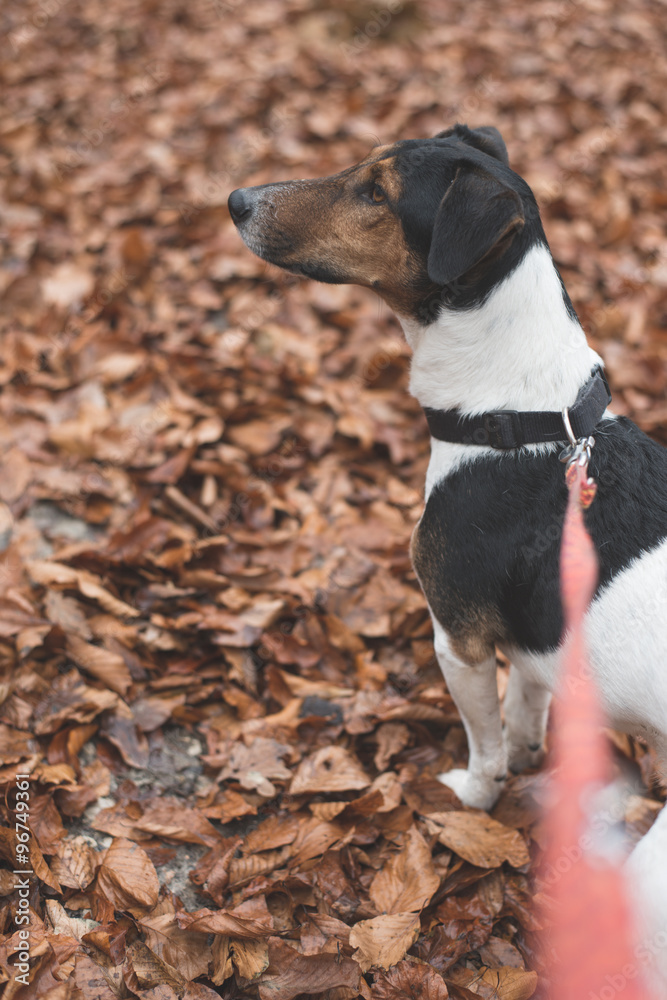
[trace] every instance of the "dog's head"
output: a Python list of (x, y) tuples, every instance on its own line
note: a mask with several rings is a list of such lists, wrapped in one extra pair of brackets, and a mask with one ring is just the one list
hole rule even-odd
[(499, 132), (491, 126), (472, 130), (459, 124), (430, 139), (400, 141), (392, 145), (376, 147), (362, 162), (332, 177), (293, 181), (236, 189), (229, 197), (229, 211), (246, 245), (261, 258), (295, 273), (325, 282), (358, 284), (375, 289), (400, 316), (425, 324), (435, 319), (442, 303), (463, 309), (479, 301), (517, 264), (530, 244), (544, 239), (534, 198), (527, 184), (509, 168), (506, 147)]

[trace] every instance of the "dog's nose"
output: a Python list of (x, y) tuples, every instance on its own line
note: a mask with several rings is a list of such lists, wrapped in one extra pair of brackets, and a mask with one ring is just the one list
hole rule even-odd
[(232, 191), (228, 199), (228, 208), (233, 221), (236, 225), (248, 218), (251, 214), (253, 209), (253, 204), (249, 189), (242, 188)]

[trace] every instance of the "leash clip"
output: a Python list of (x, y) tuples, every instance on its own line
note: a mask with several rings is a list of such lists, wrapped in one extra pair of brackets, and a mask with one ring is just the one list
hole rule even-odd
[(591, 436), (575, 441), (564, 448), (559, 456), (559, 460), (569, 466), (576, 464), (582, 467), (586, 470), (591, 457), (591, 450), (595, 443), (594, 437)]
[(565, 430), (570, 443), (563, 450), (559, 456), (559, 460), (569, 466), (575, 463), (582, 467), (586, 470), (591, 457), (591, 450), (595, 443), (595, 439), (592, 435), (577, 439), (573, 431), (570, 420), (568, 407), (564, 407), (561, 412)]
[(565, 478), (569, 491), (573, 489), (576, 480), (579, 479), (579, 501), (584, 509), (591, 505), (596, 493), (597, 485), (587, 474), (592, 449), (595, 443), (595, 439), (592, 435), (577, 439), (574, 434), (569, 417), (568, 407), (562, 409), (563, 423), (570, 443), (563, 449), (558, 459), (566, 465)]

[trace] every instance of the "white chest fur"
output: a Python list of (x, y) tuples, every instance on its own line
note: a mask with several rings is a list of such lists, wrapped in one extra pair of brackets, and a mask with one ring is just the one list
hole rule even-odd
[[(573, 403), (579, 390), (600, 358), (588, 344), (579, 322), (570, 315), (564, 301), (561, 283), (547, 247), (538, 244), (480, 306), (464, 310), (443, 309), (437, 320), (425, 328), (406, 318), (401, 321), (408, 341), (413, 350), (410, 389), (422, 406), (438, 409), (458, 409), (464, 414), (476, 414), (499, 409), (528, 410), (558, 410)], [(426, 496), (436, 482), (463, 462), (499, 453), (481, 446), (453, 444), (433, 440), (426, 486)], [(553, 449), (552, 445), (535, 445), (533, 449)]]

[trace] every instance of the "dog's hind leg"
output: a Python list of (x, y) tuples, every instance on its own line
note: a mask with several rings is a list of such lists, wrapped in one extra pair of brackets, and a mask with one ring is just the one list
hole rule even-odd
[(544, 755), (544, 745), (551, 694), (544, 686), (528, 677), (512, 663), (504, 704), (505, 728), (509, 766), (512, 771), (518, 773), (528, 767), (535, 767), (539, 765)]
[(439, 775), (439, 780), (451, 788), (465, 805), (482, 809), (491, 809), (502, 789), (507, 775), (507, 755), (501, 721), (499, 697), (497, 688), (495, 650), (483, 662), (472, 664), (465, 662), (455, 653), (445, 630), (434, 619), (434, 648), (449, 691), (457, 706), (468, 738), (469, 760), (468, 769), (455, 769)]

